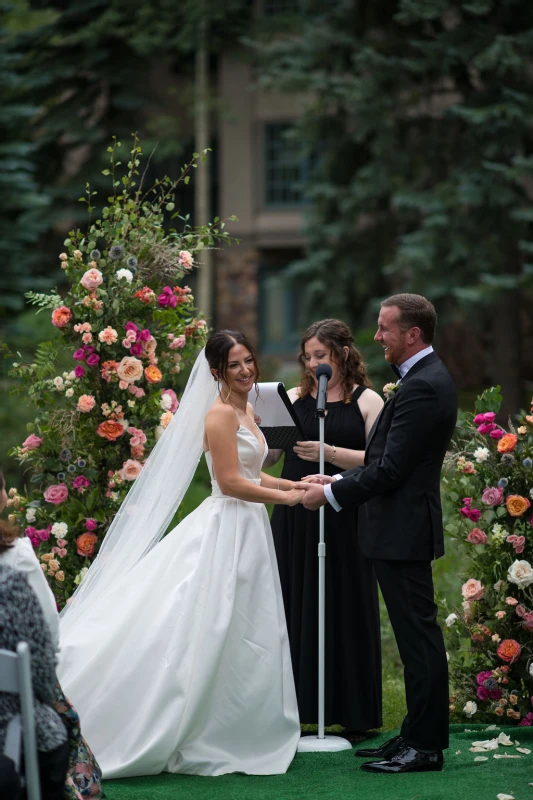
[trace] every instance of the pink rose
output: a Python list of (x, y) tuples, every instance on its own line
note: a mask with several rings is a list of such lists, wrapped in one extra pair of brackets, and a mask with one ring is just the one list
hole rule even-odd
[(485, 489), (482, 495), (481, 499), (484, 504), (491, 506), (495, 506), (501, 504), (503, 501), (503, 488), (490, 487)]
[(175, 297), (171, 288), (172, 287), (166, 286), (158, 297), (158, 302), (160, 307), (164, 307), (168, 306), (172, 308), (175, 308), (177, 304), (177, 297)]
[(528, 632), (533, 633), (533, 612), (525, 612), (522, 618), (522, 625)]
[(187, 269), (192, 268), (193, 264), (193, 257), (189, 251), (179, 251), (179, 261), (180, 265)]
[(85, 272), (80, 281), (80, 284), (85, 288), (91, 292), (96, 290), (100, 286), (103, 281), (102, 273), (96, 268), (92, 268)]
[(86, 356), (86, 353), (84, 348), (79, 348), (73, 353), (73, 357), (75, 360), (84, 361)]
[(516, 614), (521, 618), (525, 615), (526, 611), (524, 606), (521, 604), (517, 604), (515, 610)]
[(179, 404), (176, 393), (171, 389), (166, 389), (162, 391), (161, 396), (167, 395), (171, 401), (171, 405), (169, 409), (173, 414), (178, 410)]
[(494, 439), (498, 439), (502, 438), (504, 434), (503, 430), (499, 428), (494, 428), (490, 433), (490, 437)]
[(87, 518), (85, 521), (85, 526), (86, 530), (91, 531), (92, 531), (96, 530), (97, 526), (97, 522), (95, 519), (91, 518)]
[(489, 434), (495, 427), (494, 423), (483, 422), (477, 429), (478, 432), (482, 434)]
[(85, 345), (83, 349), (85, 352), (86, 356), (91, 354), (95, 352), (95, 347), (91, 345)]
[(41, 541), (47, 541), (50, 537), (50, 530), (51, 526), (47, 527), (49, 528), (42, 529), (38, 529), (36, 532), (38, 536)]
[(55, 505), (58, 505), (64, 502), (68, 497), (68, 487), (62, 483), (60, 484), (50, 486), (44, 491), (43, 495), (46, 502), (49, 502)]
[(128, 321), (125, 326), (125, 330), (128, 331), (132, 331), (136, 333), (139, 331), (138, 327), (134, 322), (130, 321)]
[(123, 358), (117, 367), (117, 372), (119, 379), (129, 384), (133, 383), (141, 378), (142, 378), (144, 372), (142, 362), (136, 358), (128, 356)]
[(82, 335), (82, 342), (85, 344), (89, 344), (92, 340), (92, 333), (88, 332), (87, 332)]
[(41, 446), (43, 439), (39, 437), (34, 434), (30, 434), (23, 443), (21, 446), (27, 450), (35, 450)]
[(173, 340), (169, 345), (170, 349), (175, 350), (180, 349), (184, 347), (186, 343), (186, 338), (184, 335), (180, 335), (174, 339)]
[(484, 681), (490, 678), (492, 678), (493, 674), (493, 670), (489, 670), (485, 671), (479, 672), (476, 678), (478, 686), (479, 685), (483, 685)]
[(99, 341), (108, 345), (114, 344), (118, 339), (118, 334), (116, 330), (109, 325), (98, 334)]
[(137, 478), (141, 471), (143, 467), (141, 463), (133, 459), (129, 459), (124, 462), (121, 470), (120, 471), (120, 477), (124, 480), (133, 481)]
[(85, 476), (81, 475), (77, 476), (73, 482), (73, 488), (77, 490), (78, 492), (83, 493), (86, 488), (90, 486), (90, 482)]
[(484, 588), (479, 580), (471, 578), (463, 584), (461, 592), (464, 599), (469, 602), (472, 601), (479, 600), (483, 597), (484, 593)]
[(145, 433), (140, 429), (130, 426), (128, 429), (128, 433), (131, 437), (130, 442), (130, 446), (136, 446), (145, 444), (147, 440)]
[(478, 528), (474, 528), (468, 533), (467, 539), (470, 543), (475, 545), (486, 544), (487, 540), (487, 536), (483, 531)]
[(143, 347), (141, 343), (142, 342), (136, 342), (138, 343), (131, 344), (130, 351), (130, 353), (134, 356), (139, 356), (143, 354)]
[(81, 365), (77, 365), (74, 369), (74, 373), (76, 378), (80, 378), (84, 376), (85, 374), (85, 370)]
[(25, 534), (30, 540), (33, 547), (36, 548), (40, 545), (41, 541), (40, 537), (38, 536), (36, 528), (32, 526), (28, 526), (25, 530)]
[(86, 362), (88, 366), (94, 366), (98, 364), (100, 360), (100, 356), (96, 353), (92, 353), (87, 357)]
[(481, 514), (481, 510), (471, 508), (470, 505), (466, 506), (466, 505), (460, 509), (460, 514), (474, 522), (479, 521)]
[(475, 416), (473, 421), (475, 425), (479, 425), (485, 422), (489, 423), (494, 422), (496, 416), (494, 412), (485, 412)]
[(506, 603), (511, 606), (516, 606), (518, 602), (519, 601), (514, 598), (509, 596), (505, 600)]
[(149, 329), (144, 329), (140, 332), (139, 337), (141, 341), (147, 341), (151, 338), (151, 334)]
[(91, 411), (94, 407), (96, 402), (94, 397), (90, 395), (84, 394), (79, 397), (77, 405), (78, 410), (83, 413), (87, 413)]
[(479, 686), (477, 690), (477, 698), (483, 701), (487, 700), (489, 696), (489, 690), (482, 686)]

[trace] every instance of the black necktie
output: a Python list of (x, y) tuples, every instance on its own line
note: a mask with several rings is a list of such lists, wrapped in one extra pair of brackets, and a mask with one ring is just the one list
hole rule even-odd
[(391, 368), (394, 372), (399, 380), (400, 378), (401, 380), (402, 376), (400, 370), (398, 366), (394, 364), (390, 364)]

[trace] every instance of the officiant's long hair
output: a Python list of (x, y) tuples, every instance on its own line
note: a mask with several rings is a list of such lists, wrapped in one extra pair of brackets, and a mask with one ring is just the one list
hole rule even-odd
[[(227, 385), (227, 372), (229, 351), (236, 345), (240, 344), (250, 351), (254, 364), (256, 392), (260, 374), (260, 372), (254, 348), (243, 333), (237, 331), (227, 330), (222, 330), (216, 332), (211, 335), (206, 344), (205, 351), (205, 356), (209, 364), (209, 368), (217, 373), (214, 379)], [(221, 393), (221, 397), (225, 403), (228, 401), (232, 390), (226, 397)]]
[[(305, 356), (305, 345), (310, 339), (315, 337), (328, 349), (340, 372), (345, 404), (351, 402), (352, 393), (355, 385), (370, 387), (371, 383), (367, 377), (366, 370), (361, 353), (355, 346), (353, 335), (348, 325), (339, 319), (326, 319), (312, 323), (303, 334), (300, 344), (300, 352), (298, 358), (302, 371), (299, 389), (300, 396), (304, 397), (311, 393), (316, 387), (314, 377), (306, 367)], [(345, 347), (349, 349), (346, 357)]]

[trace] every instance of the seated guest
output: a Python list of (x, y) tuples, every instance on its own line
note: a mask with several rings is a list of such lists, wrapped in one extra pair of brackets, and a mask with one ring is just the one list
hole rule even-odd
[[(66, 728), (54, 707), (56, 687), (55, 658), (50, 636), (40, 605), (25, 576), (11, 568), (0, 563), (0, 648), (14, 652), (19, 642), (26, 642), (30, 648), (37, 742), (42, 800), (62, 800), (68, 766), (69, 748)], [(16, 695), (0, 692), (0, 753), (4, 750), (7, 728), (12, 717), (20, 713), (20, 699)]]
[[(69, 765), (64, 791), (63, 800), (82, 800), (89, 797), (93, 800), (99, 800), (104, 797), (101, 785), (101, 771), (89, 747), (81, 735), (79, 716), (62, 691), (56, 678), (54, 698), (54, 707), (65, 726), (68, 734)], [(50, 641), (55, 654), (59, 648), (59, 618), (56, 600), (43, 572), (30, 540), (26, 537), (21, 537), (17, 529), (0, 519), (0, 565), (6, 565), (24, 574), (40, 604), (43, 615), (50, 632)], [(0, 512), (4, 509), (7, 499), (4, 476), (0, 471)]]

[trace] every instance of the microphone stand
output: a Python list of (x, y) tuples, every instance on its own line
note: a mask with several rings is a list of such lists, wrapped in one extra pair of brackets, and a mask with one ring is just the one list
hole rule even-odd
[[(319, 510), (319, 541), (318, 548), (319, 572), (318, 637), (319, 641), (318, 664), (318, 736), (304, 736), (300, 738), (297, 751), (301, 753), (314, 752), (336, 752), (353, 748), (352, 744), (341, 736), (325, 736), (324, 731), (325, 701), (325, 600), (326, 590), (325, 577), (326, 553), (324, 515), (324, 505)], [(324, 455), (325, 433), (325, 409), (317, 408), (316, 413), (319, 423), (319, 466), (320, 474), (324, 475), (325, 463)]]

